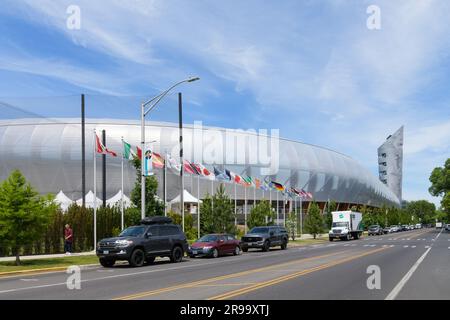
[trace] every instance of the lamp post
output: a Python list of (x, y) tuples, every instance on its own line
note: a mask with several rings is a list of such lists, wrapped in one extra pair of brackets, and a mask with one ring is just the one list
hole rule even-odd
[(192, 82), (196, 81), (200, 79), (199, 77), (191, 77), (184, 80), (180, 81), (173, 85), (169, 88), (158, 95), (147, 101), (141, 104), (141, 148), (142, 152), (141, 167), (141, 218), (144, 219), (145, 217), (145, 180), (144, 169), (145, 145), (145, 117), (150, 111), (154, 109), (159, 102), (174, 88), (179, 85), (186, 82)]

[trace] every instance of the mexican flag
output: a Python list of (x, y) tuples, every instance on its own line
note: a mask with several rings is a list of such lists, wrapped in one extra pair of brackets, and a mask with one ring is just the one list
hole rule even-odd
[(117, 155), (114, 151), (107, 149), (102, 143), (97, 135), (98, 134), (95, 134), (96, 144), (96, 152), (102, 154), (108, 155), (108, 154), (114, 157), (118, 156)]
[(137, 156), (135, 152), (132, 149), (130, 144), (125, 141), (123, 141), (123, 157), (124, 159), (133, 160), (133, 158)]

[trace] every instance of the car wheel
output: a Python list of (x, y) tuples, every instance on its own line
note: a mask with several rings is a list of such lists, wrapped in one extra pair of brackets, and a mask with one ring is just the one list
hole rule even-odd
[(287, 241), (283, 241), (282, 245), (281, 243), (281, 248), (282, 250), (286, 250), (287, 248)]
[(173, 248), (172, 251), (170, 259), (171, 262), (176, 263), (181, 262), (183, 257), (183, 251), (181, 247), (177, 246)]
[(241, 251), (241, 248), (238, 246), (236, 246), (234, 252), (233, 253), (236, 257), (236, 255), (240, 255)]
[(329, 241), (332, 242), (334, 239), (331, 237), (329, 237)]
[(99, 260), (100, 264), (104, 267), (111, 267), (115, 264), (115, 260), (111, 259), (104, 258), (100, 258)]
[(156, 257), (147, 257), (146, 260), (146, 264), (153, 264), (155, 260)]
[(266, 252), (270, 250), (270, 244), (268, 240), (267, 239), (264, 243), (263, 248), (262, 246), (262, 251)]
[(211, 253), (211, 257), (213, 258), (217, 258), (219, 256), (219, 252), (218, 252), (217, 248), (214, 248)]
[(135, 249), (132, 253), (130, 258), (129, 260), (129, 264), (133, 267), (142, 267), (145, 261), (145, 256), (143, 250), (139, 249)]
[(243, 253), (244, 252), (248, 252), (248, 248), (244, 247), (246, 248), (242, 248)]

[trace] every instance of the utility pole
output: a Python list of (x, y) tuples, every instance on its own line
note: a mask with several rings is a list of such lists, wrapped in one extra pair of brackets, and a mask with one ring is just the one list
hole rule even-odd
[(179, 133), (180, 155), (180, 165), (181, 163), (180, 172), (180, 179), (181, 187), (180, 202), (181, 206), (182, 222), (182, 228), (184, 233), (185, 228), (185, 224), (184, 203), (184, 176), (183, 143), (183, 135), (182, 114), (182, 94), (180, 91), (178, 94), (179, 120)]
[(86, 182), (85, 167), (85, 97), (83, 93), (81, 96), (81, 147), (82, 169), (82, 184), (81, 188), (82, 196), (82, 206), (85, 207)]
[[(102, 154), (102, 185), (103, 203), (103, 207), (106, 207), (106, 154)], [(105, 147), (106, 147), (106, 131), (104, 130), (102, 130), (102, 142)]]

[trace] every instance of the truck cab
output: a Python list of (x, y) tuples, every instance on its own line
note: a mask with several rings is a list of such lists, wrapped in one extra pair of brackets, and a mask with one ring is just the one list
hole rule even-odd
[(363, 230), (362, 223), (362, 214), (358, 212), (348, 211), (336, 211), (332, 213), (332, 227), (329, 233), (329, 241), (333, 241), (333, 240), (338, 238), (342, 240), (358, 239), (362, 234)]

